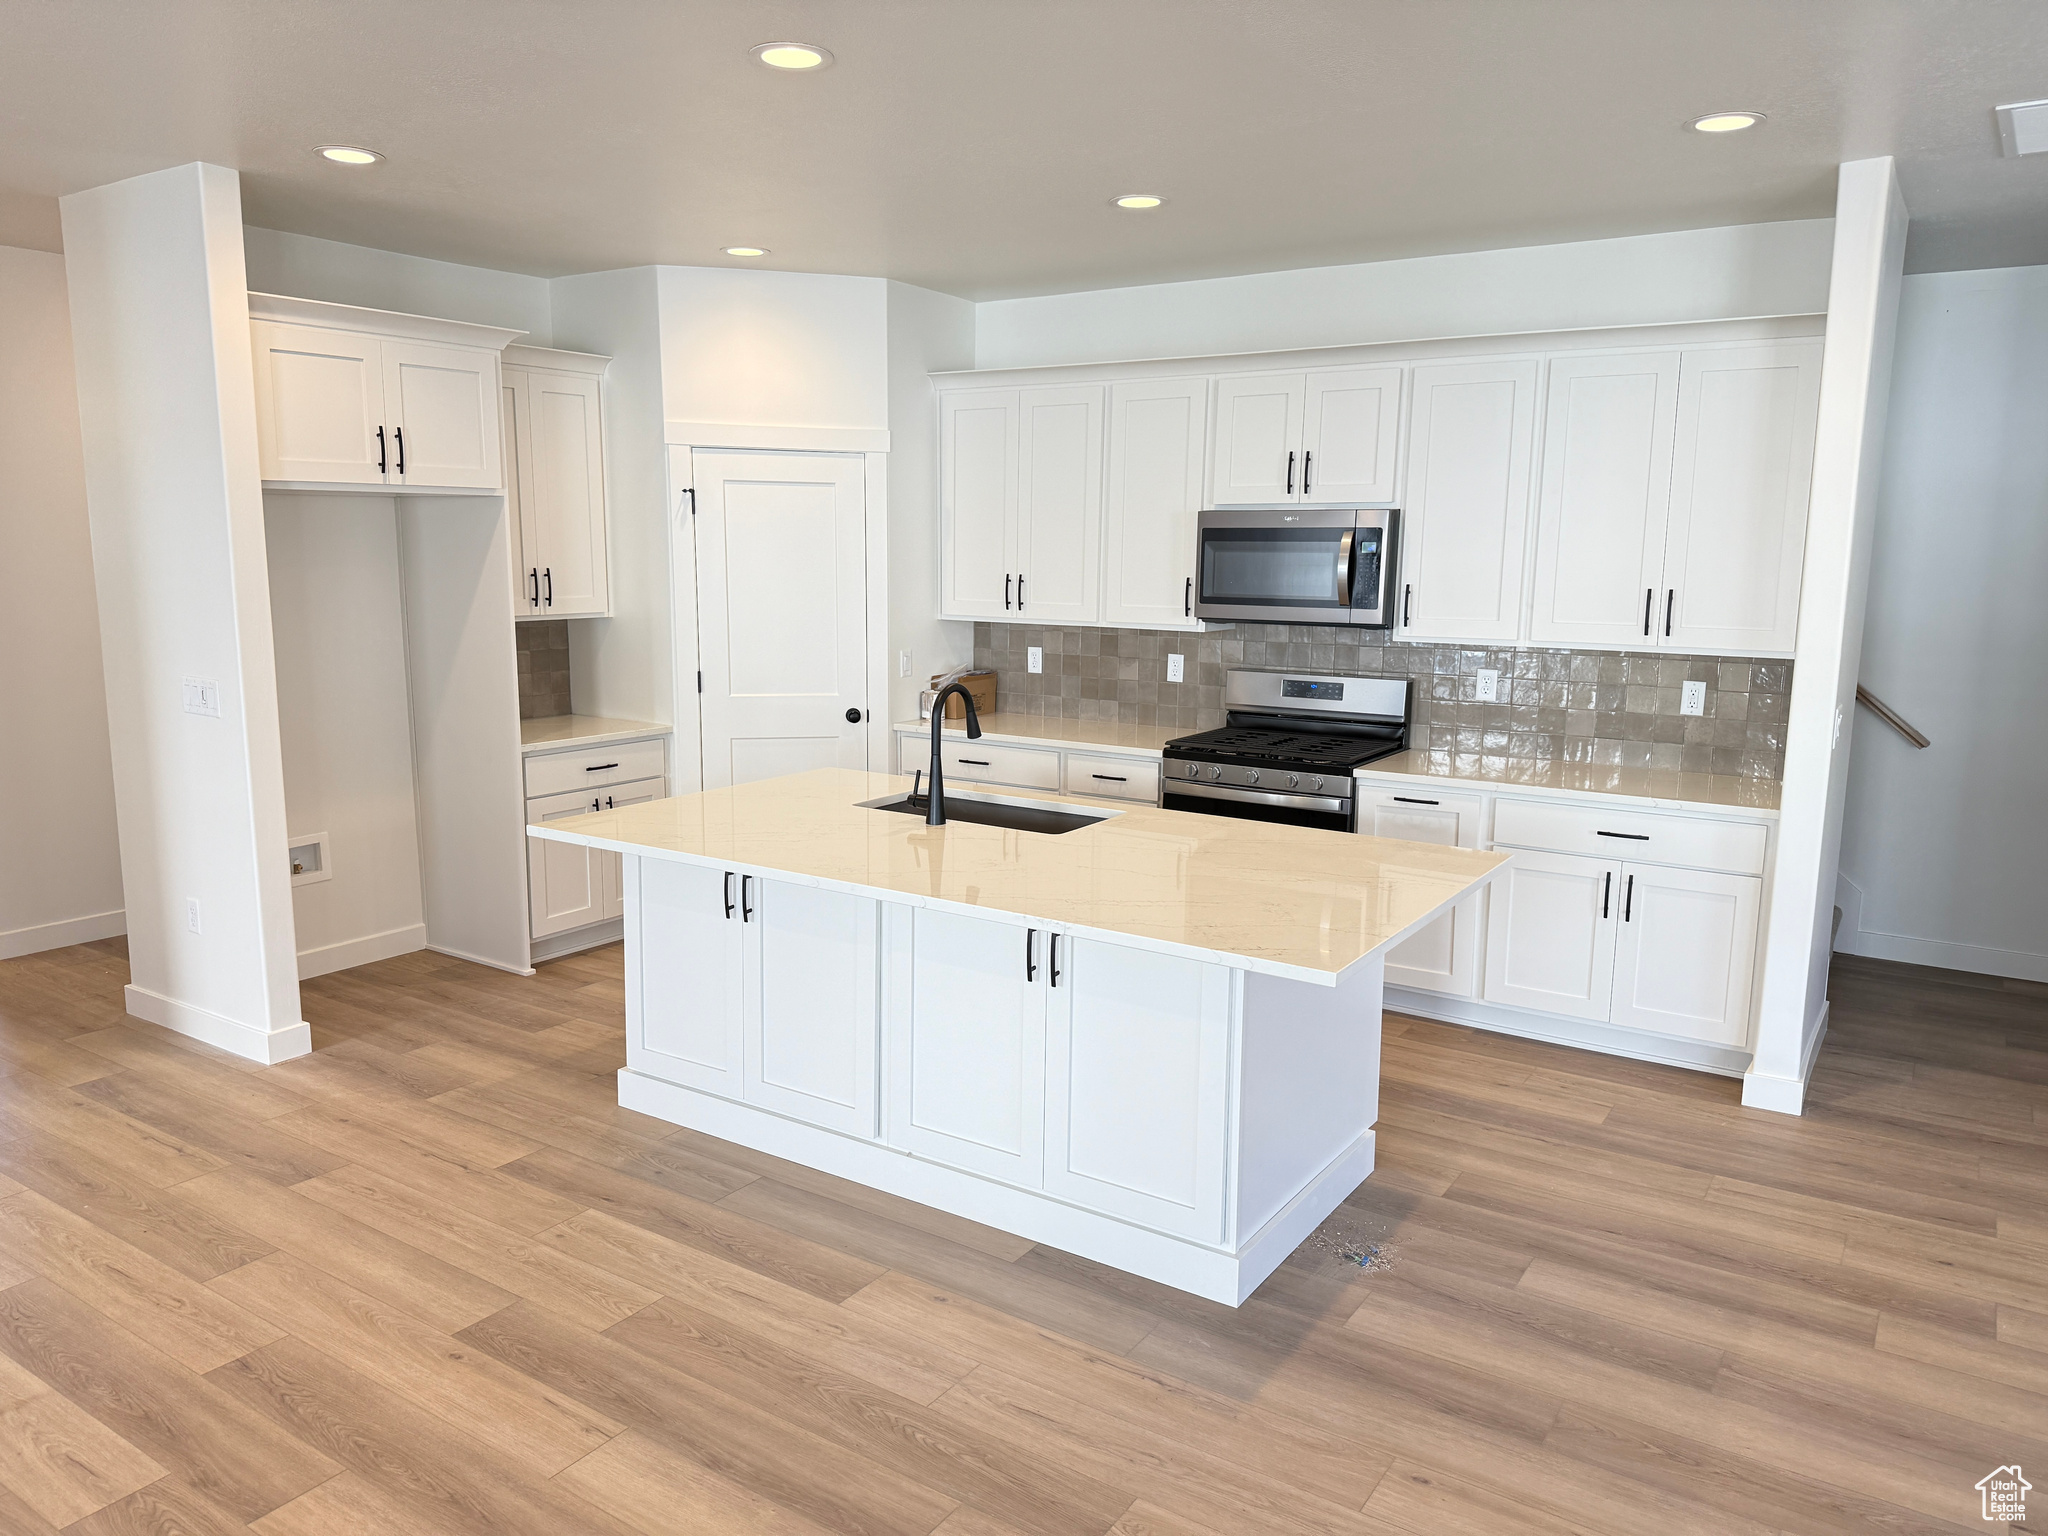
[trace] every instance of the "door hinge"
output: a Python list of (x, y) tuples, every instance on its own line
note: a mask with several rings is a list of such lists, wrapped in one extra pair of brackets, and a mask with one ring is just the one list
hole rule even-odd
[(703, 675), (700, 669), (696, 674), (697, 693), (703, 693)]

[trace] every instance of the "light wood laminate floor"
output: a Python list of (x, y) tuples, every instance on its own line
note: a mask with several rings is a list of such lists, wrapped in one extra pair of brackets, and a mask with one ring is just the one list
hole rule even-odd
[(0, 1532), (414, 1536), (858, 1532), (887, 1536), (1234, 1536), (1238, 1533), (1982, 1531), (1975, 1481), (2015, 1461), (2048, 1482), (2048, 988), (1867, 962), (1837, 964), (1833, 1024), (1803, 1120), (1742, 1110), (1734, 1083), (1389, 1015), (1379, 1173), (1236, 1312), (617, 1108), (623, 994), (616, 948), (548, 964), (530, 981), (423, 953), (308, 982), (313, 1055), (264, 1070), (122, 1016), (123, 948), (114, 940), (0, 963)]

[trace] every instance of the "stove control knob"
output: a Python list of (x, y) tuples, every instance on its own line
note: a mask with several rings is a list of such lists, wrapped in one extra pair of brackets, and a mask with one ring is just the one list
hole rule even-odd
[(1191, 762), (1184, 765), (1184, 775), (1190, 778), (1194, 778), (1199, 776), (1200, 769), (1198, 764)]
[(1223, 768), (1220, 766), (1212, 766), (1210, 770), (1210, 775), (1212, 780), (1220, 780), (1223, 776)]
[(1247, 782), (1254, 785), (1258, 783), (1260, 778), (1260, 771), (1256, 769), (1251, 769), (1247, 771)]
[(1321, 775), (1316, 775), (1312, 777), (1311, 784), (1312, 789), (1316, 791), (1321, 791), (1323, 784), (1323, 780)]
[(1299, 787), (1299, 775), (1290, 773), (1288, 776), (1288, 788), (1293, 789)]

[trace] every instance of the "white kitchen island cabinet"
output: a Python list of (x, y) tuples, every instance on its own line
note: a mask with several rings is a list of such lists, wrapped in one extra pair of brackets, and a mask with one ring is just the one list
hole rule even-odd
[[(954, 821), (942, 827), (863, 805), (910, 788), (896, 776), (826, 769), (535, 825), (532, 836), (619, 854), (626, 908), (627, 1066), (619, 1076), (622, 1105), (1230, 1304), (1239, 1304), (1373, 1169), (1385, 953), (1493, 877), (1504, 855), (1131, 807), (1089, 806), (1095, 823), (1057, 836)], [(1009, 802), (1075, 809), (1057, 796), (1025, 795)]]

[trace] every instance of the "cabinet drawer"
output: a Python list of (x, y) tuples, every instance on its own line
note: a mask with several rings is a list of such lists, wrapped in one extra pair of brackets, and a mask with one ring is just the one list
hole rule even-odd
[(1613, 860), (1624, 859), (1758, 875), (1763, 871), (1767, 839), (1766, 827), (1755, 823), (1724, 822), (1702, 818), (1502, 799), (1495, 804), (1494, 844), (1580, 854)]
[(1158, 761), (1069, 752), (1064, 757), (1064, 791), (1069, 794), (1114, 798), (1156, 804), (1158, 800), (1160, 766)]
[[(950, 739), (941, 741), (942, 768), (948, 780), (994, 783), (1056, 791), (1059, 786), (1059, 754), (1055, 751)], [(928, 747), (925, 755), (911, 759), (912, 769), (928, 759)]]
[(525, 765), (526, 793), (531, 797), (573, 792), (666, 775), (664, 742), (660, 737), (585, 749), (528, 756)]

